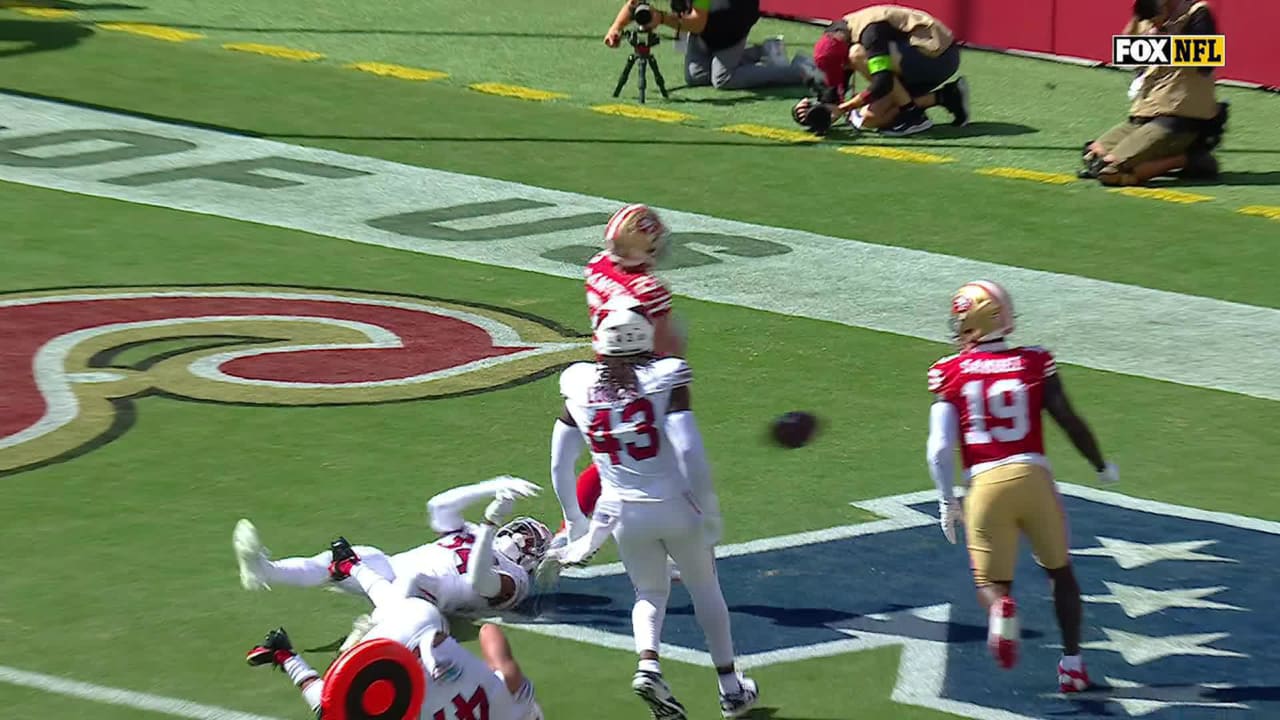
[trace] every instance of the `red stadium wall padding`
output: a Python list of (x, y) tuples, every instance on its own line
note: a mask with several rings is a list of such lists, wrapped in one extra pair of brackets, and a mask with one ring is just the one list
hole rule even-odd
[[(979, 46), (1057, 54), (1107, 62), (1110, 58), (1110, 37), (1123, 29), (1132, 5), (1128, 0), (904, 0), (900, 3), (918, 8), (942, 19), (963, 41)], [(1280, 2), (1273, 0), (1210, 0), (1222, 32), (1227, 38), (1227, 66), (1220, 70), (1217, 77), (1280, 87), (1280, 63), (1271, 49), (1273, 28), (1280, 27)], [(761, 10), (768, 15), (800, 19), (830, 20), (878, 2), (871, 0), (761, 0)]]

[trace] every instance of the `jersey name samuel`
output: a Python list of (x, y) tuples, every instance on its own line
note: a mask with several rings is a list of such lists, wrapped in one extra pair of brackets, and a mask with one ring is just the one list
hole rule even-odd
[(1022, 371), (1024, 367), (1023, 357), (1017, 357), (994, 359), (967, 359), (961, 361), (960, 368), (962, 372), (976, 374), (999, 374)]

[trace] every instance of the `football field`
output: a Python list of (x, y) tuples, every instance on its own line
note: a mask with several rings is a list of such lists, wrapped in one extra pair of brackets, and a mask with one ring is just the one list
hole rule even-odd
[[(328, 646), (364, 607), (346, 595), (287, 588), (252, 594), (240, 589), (229, 536), (237, 518), (253, 518), (274, 556), (315, 554), (337, 535), (396, 551), (430, 539), (423, 506), (434, 492), (506, 473), (545, 487), (519, 510), (558, 524), (547, 458), (560, 368), (590, 356), (581, 272), (609, 214), (625, 201), (659, 206), (675, 232), (663, 272), (689, 330), (694, 399), (727, 522), (719, 567), (742, 663), (762, 685), (760, 719), (1149, 717), (1155, 720), (1280, 717), (1280, 633), (1270, 619), (1280, 541), (1280, 146), (1274, 139), (1280, 96), (1235, 89), (1220, 181), (1117, 193), (1072, 179), (1080, 145), (1122, 117), (1126, 74), (972, 51), (963, 60), (975, 94), (975, 123), (908, 139), (797, 138), (787, 112), (795, 94), (682, 89), (674, 50), (657, 49), (673, 93), (636, 109), (634, 80), (621, 99), (610, 96), (624, 57), (598, 42), (616, 6), (597, 0), (547, 11), (507, 0), (391, 2), (0, 1), (0, 208), (8, 221), (0, 247), (0, 484), (0, 544), (8, 555), (0, 581), (0, 718), (304, 719), (307, 710), (279, 674), (246, 668), (242, 654), (270, 628), (284, 624), (301, 649)], [(965, 551), (943, 539), (924, 459), (928, 365), (947, 353), (946, 302), (958, 284), (982, 276), (1007, 284), (1018, 303), (1020, 343), (1047, 345), (1059, 358), (1064, 382), (1123, 481), (1104, 490), (1056, 429), (1047, 437), (1071, 523), (1071, 548), (1085, 596), (1085, 656), (1098, 689), (1069, 700), (1053, 693), (1058, 639), (1049, 590), (1028, 554), (1018, 567), (1024, 655), (1015, 671), (999, 672), (985, 652), (985, 618), (973, 598)], [(611, 548), (522, 613), (502, 618), (549, 720), (648, 717), (631, 692), (630, 588)], [(667, 621), (664, 672), (694, 718), (718, 718), (712, 672), (686, 593), (676, 585)], [(784, 451), (764, 438), (769, 419), (799, 408), (823, 421), (813, 445)], [(763, 20), (755, 35), (783, 34), (796, 51), (817, 37), (814, 27)]]

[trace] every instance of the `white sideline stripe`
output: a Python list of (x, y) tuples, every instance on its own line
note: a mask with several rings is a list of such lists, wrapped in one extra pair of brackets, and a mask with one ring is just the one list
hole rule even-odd
[(105, 704), (127, 707), (196, 720), (281, 720), (275, 717), (241, 712), (216, 706), (205, 705), (185, 700), (103, 686), (4, 666), (0, 666), (0, 682)]
[[(977, 278), (999, 279), (1013, 294), (1020, 317), (1019, 342), (1047, 344), (1062, 363), (1280, 401), (1280, 310), (1081, 277), (662, 209), (668, 225), (682, 232), (745, 236), (791, 248), (785, 255), (737, 257), (721, 252), (713, 240), (695, 247), (722, 262), (664, 272), (676, 293), (689, 297), (939, 342), (949, 341), (945, 320), (951, 290)], [(540, 257), (542, 253), (572, 245), (599, 247), (603, 225), (500, 240), (458, 241), (423, 239), (371, 227), (368, 220), (397, 214), (518, 198), (548, 203), (548, 207), (444, 223), (453, 230), (501, 226), (593, 212), (608, 217), (624, 202), (195, 128), (0, 94), (0, 112), (7, 126), (0, 139), (69, 130), (115, 129), (185, 140), (198, 147), (170, 156), (137, 158), (72, 168), (0, 167), (1, 180), (287, 228), (360, 243), (582, 280), (582, 267)], [(297, 186), (266, 190), (206, 180), (192, 180), (135, 187), (106, 183), (112, 178), (218, 162), (278, 157), (363, 171), (366, 175), (338, 180), (307, 178)], [(925, 370), (919, 369), (923, 393)]]

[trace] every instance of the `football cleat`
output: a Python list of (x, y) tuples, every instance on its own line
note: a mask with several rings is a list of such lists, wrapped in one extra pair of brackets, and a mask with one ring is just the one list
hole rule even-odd
[(632, 691), (647, 703), (654, 720), (688, 720), (685, 708), (674, 696), (661, 674), (640, 670), (635, 673), (632, 683)]
[(255, 526), (248, 519), (242, 519), (236, 524), (233, 536), (233, 546), (239, 568), (241, 586), (247, 590), (269, 590), (270, 588), (263, 576), (263, 569), (269, 558), (269, 552), (262, 546)]
[(738, 675), (741, 687), (740, 692), (730, 695), (720, 694), (720, 705), (723, 717), (728, 718), (739, 718), (749, 713), (759, 700), (757, 682), (740, 674)]
[(924, 132), (932, 128), (933, 124), (923, 109), (913, 106), (913, 109), (900, 113), (896, 123), (890, 127), (881, 129), (880, 134), (889, 137), (904, 137)]
[(991, 607), (989, 621), (988, 648), (1000, 667), (1010, 669), (1016, 665), (1020, 633), (1016, 612), (1016, 604), (1012, 597), (1004, 596), (996, 604)]
[(1064, 661), (1060, 660), (1058, 668), (1059, 691), (1065, 694), (1082, 692), (1090, 688), (1091, 683), (1086, 669), (1082, 661), (1077, 669), (1067, 669)]
[(295, 655), (291, 642), (284, 628), (272, 629), (266, 636), (263, 642), (250, 650), (246, 656), (246, 662), (251, 666), (261, 666), (270, 664), (281, 668), (287, 660)]
[(338, 582), (347, 579), (350, 575), (354, 566), (361, 561), (345, 537), (340, 537), (330, 544), (331, 560), (329, 566), (329, 573), (331, 581)]

